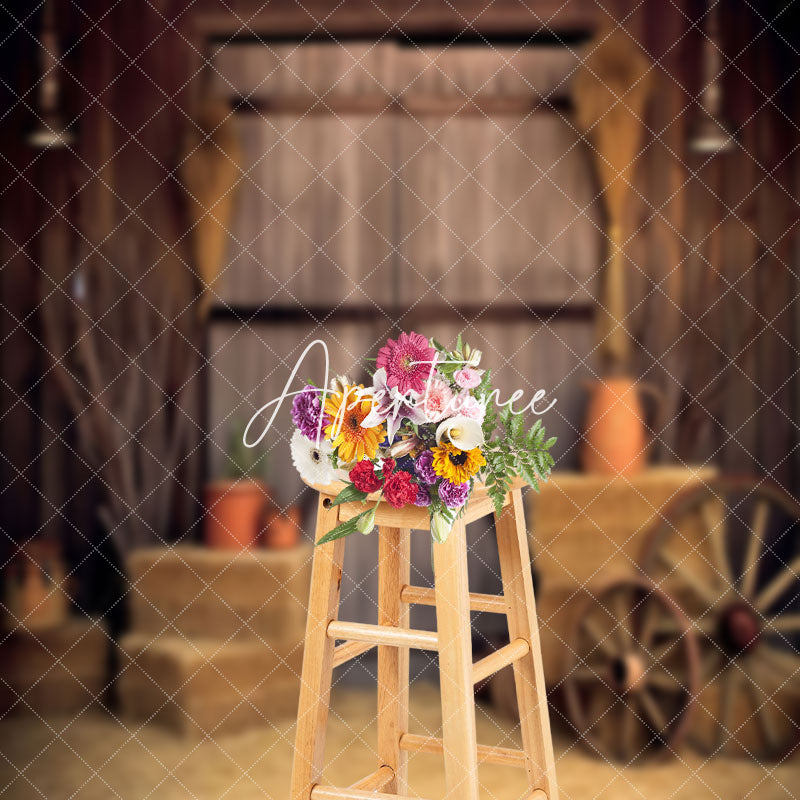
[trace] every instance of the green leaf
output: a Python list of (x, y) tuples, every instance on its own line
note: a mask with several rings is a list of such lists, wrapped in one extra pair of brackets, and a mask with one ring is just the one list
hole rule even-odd
[(356, 517), (338, 525), (322, 537), (316, 542), (317, 546), (324, 544), (351, 534), (357, 530), (357, 523), (360, 518), (371, 511), (372, 508)]
[(331, 503), (331, 506), (336, 506), (347, 502), (358, 501), (362, 501), (367, 498), (368, 494), (356, 488), (354, 484), (348, 484), (336, 497)]

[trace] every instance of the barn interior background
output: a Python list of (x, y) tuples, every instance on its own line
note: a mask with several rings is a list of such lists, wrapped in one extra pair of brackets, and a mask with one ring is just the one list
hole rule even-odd
[[(563, 798), (785, 798), (800, 795), (800, 588), (798, 388), (798, 11), (793, 3), (585, 0), (223, 2), (15, 2), (2, 5), (2, 218), (1, 555), (4, 623), (0, 643), (0, 794), (13, 798), (286, 797), (307, 592), (312, 508), (288, 460), (288, 413), (254, 455), (235, 444), (252, 411), (279, 393), (297, 357), (312, 338), (326, 339), (335, 370), (363, 378), (363, 355), (400, 330), (419, 330), (448, 342), (460, 332), (482, 351), (504, 394), (543, 387), (559, 400), (546, 423), (559, 436), (557, 472), (539, 497), (529, 496), (528, 520)], [(329, 772), (341, 785), (373, 761), (374, 653), (344, 666), (334, 692)], [(349, 548), (341, 614), (370, 622), (374, 616), (376, 542), (372, 536)], [(479, 690), (479, 739), (508, 747), (517, 737), (508, 675), (501, 672)], [(437, 733), (435, 660), (412, 661), (412, 720), (418, 732)], [(497, 591), (497, 555), (486, 529), (470, 530), (472, 591)], [(439, 756), (421, 753), (412, 756), (412, 786), (423, 798), (442, 795)], [(481, 774), (486, 798), (520, 797), (514, 770), (489, 764)], [(503, 645), (504, 628), (494, 614), (474, 616), (476, 653)], [(430, 578), (427, 544), (414, 543), (419, 582)], [(414, 609), (415, 626), (432, 627), (431, 608)], [(303, 375), (320, 376), (323, 362), (314, 356)]]

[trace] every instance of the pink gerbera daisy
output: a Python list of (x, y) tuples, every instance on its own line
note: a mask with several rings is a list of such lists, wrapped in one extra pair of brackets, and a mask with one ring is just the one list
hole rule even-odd
[(403, 331), (396, 341), (389, 339), (386, 345), (379, 350), (376, 363), (377, 368), (385, 367), (388, 387), (396, 387), (401, 394), (405, 395), (410, 391), (421, 393), (424, 389), (432, 369), (435, 352), (425, 337), (412, 331), (409, 335)]

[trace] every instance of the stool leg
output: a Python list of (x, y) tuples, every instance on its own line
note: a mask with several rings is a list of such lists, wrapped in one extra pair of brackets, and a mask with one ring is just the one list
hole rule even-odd
[[(387, 765), (394, 771), (395, 777), (383, 791), (387, 793), (407, 794), (407, 767), (408, 753), (399, 749), (400, 736), (408, 731), (408, 704), (409, 652), (408, 648), (378, 645), (378, 747), (377, 752), (382, 765)], [(379, 531), (379, 578), (378, 625), (409, 628), (409, 606), (400, 600), (401, 589), (410, 582), (410, 531), (406, 529), (381, 527)]]
[(457, 520), (445, 544), (433, 544), (436, 608), (439, 650), (440, 683), (442, 704), (444, 764), (447, 793), (446, 800), (478, 800), (477, 743), (472, 667), (471, 627), (468, 589), (466, 536), (464, 523)]
[[(313, 562), (305, 641), (290, 795), (291, 800), (309, 800), (313, 786), (319, 782), (323, 765), (326, 727), (328, 714), (335, 642), (327, 636), (327, 625), (337, 617), (344, 550), (344, 538), (314, 548)], [(338, 507), (327, 509), (324, 505), (325, 496), (320, 495), (317, 519), (316, 540), (320, 538), (338, 524)]]
[(530, 648), (528, 655), (513, 664), (523, 745), (526, 756), (526, 765), (531, 788), (544, 790), (549, 800), (557, 800), (558, 792), (541, 652), (521, 491), (517, 489), (511, 493), (511, 502), (496, 519), (497, 539), (504, 594), (506, 603), (510, 639), (522, 638), (529, 642)]

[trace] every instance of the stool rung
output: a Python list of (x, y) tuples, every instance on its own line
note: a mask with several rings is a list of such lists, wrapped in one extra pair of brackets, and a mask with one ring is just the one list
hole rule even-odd
[[(414, 797), (383, 793), (367, 790), (362, 790), (351, 788), (339, 788), (330, 786), (316, 785), (311, 792), (311, 800), (420, 800)], [(539, 800), (539, 798), (534, 797), (533, 800)]]
[(529, 643), (524, 639), (518, 638), (473, 664), (473, 683), (477, 683), (495, 673), (506, 666), (526, 656), (530, 651)]
[(390, 781), (394, 778), (395, 774), (393, 769), (387, 765), (383, 765), (369, 775), (355, 783), (349, 788), (353, 789), (376, 792), (383, 790)]
[[(496, 746), (483, 745), (479, 744), (477, 750), (479, 762), (492, 763), (522, 768), (526, 767), (526, 757), (523, 751), (515, 749)], [(405, 751), (412, 752), (443, 753), (443, 743), (441, 738), (408, 733), (401, 736), (400, 741), (400, 748)]]
[(341, 666), (356, 657), (372, 649), (376, 645), (364, 642), (348, 641), (340, 645), (336, 646), (334, 650), (333, 663), (334, 668)]
[[(504, 596), (476, 593), (469, 593), (470, 610), (501, 614), (506, 614), (507, 610)], [(433, 588), (413, 586), (407, 585), (401, 591), (401, 600), (406, 603), (432, 606), (436, 606), (435, 593)]]
[(438, 650), (438, 638), (435, 632), (394, 627), (334, 620), (328, 624), (327, 632), (328, 638), (343, 640), (350, 640), (367, 643), (374, 645), (383, 645), (401, 647), (408, 647), (426, 650)]

